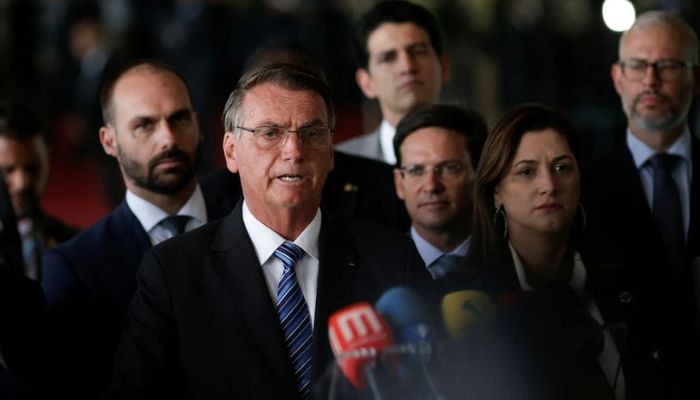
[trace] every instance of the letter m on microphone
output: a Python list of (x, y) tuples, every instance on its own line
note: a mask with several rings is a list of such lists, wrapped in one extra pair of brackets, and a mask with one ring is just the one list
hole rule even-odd
[(364, 380), (361, 375), (364, 367), (374, 359), (383, 348), (393, 345), (393, 338), (388, 324), (369, 303), (362, 302), (340, 309), (331, 316), (328, 323), (330, 344), (337, 361), (346, 376), (357, 387), (364, 387)]

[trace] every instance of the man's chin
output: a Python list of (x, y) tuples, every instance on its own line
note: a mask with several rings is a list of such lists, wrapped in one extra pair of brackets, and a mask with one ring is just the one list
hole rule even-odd
[(174, 195), (179, 193), (191, 183), (194, 178), (194, 175), (185, 175), (179, 174), (175, 175), (171, 174), (166, 174), (166, 176), (160, 176), (156, 179), (145, 182), (137, 182), (138, 186), (155, 193), (166, 195)]

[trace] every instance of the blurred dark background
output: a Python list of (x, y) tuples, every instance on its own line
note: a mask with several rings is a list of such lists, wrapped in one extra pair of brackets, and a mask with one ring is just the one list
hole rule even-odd
[[(355, 64), (351, 42), (353, 21), (376, 1), (365, 0), (184, 0), (176, 1), (154, 0), (0, 0), (0, 97), (29, 103), (40, 113), (50, 141), (52, 162), (49, 184), (44, 201), (46, 211), (76, 226), (87, 226), (113, 207), (124, 195), (116, 163), (102, 153), (97, 134), (101, 121), (97, 93), (102, 72), (111, 64), (137, 57), (155, 57), (170, 63), (188, 80), (202, 129), (205, 135), (203, 173), (224, 165), (220, 145), (223, 133), (220, 116), (225, 100), (237, 80), (246, 59), (257, 46), (271, 39), (290, 39), (305, 45), (322, 63), (338, 100), (337, 142), (373, 129), (381, 118), (376, 103), (365, 100), (354, 81)], [(581, 131), (590, 157), (606, 149), (624, 133), (625, 120), (609, 77), (610, 64), (616, 60), (619, 34), (606, 28), (601, 12), (603, 0), (425, 0), (416, 2), (432, 10), (439, 18), (452, 68), (452, 79), (443, 91), (442, 99), (480, 110), (492, 126), (504, 110), (522, 102), (537, 101), (555, 105), (567, 111)], [(697, 30), (700, 14), (698, 2), (690, 0), (632, 0), (638, 14), (649, 9), (667, 9), (681, 14)], [(690, 131), (700, 131), (695, 122)]]

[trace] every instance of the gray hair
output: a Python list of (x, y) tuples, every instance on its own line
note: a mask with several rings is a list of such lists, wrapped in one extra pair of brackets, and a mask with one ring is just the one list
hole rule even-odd
[(674, 30), (683, 36), (683, 43), (691, 52), (691, 62), (697, 63), (699, 50), (698, 39), (697, 35), (687, 22), (677, 15), (669, 12), (656, 10), (657, 11), (650, 11), (640, 14), (636, 19), (634, 23), (626, 32), (621, 35), (618, 48), (619, 58), (622, 58), (622, 49), (624, 40), (628, 33), (639, 29), (643, 29), (652, 26), (662, 26)]
[(323, 78), (307, 69), (295, 65), (282, 63), (265, 65), (249, 70), (240, 79), (236, 87), (230, 95), (225, 105), (222, 117), (225, 131), (234, 132), (237, 140), (241, 132), (236, 128), (240, 123), (242, 103), (246, 93), (258, 85), (266, 83), (273, 83), (286, 89), (295, 91), (308, 90), (318, 93), (323, 99), (327, 109), (329, 127), (334, 128), (335, 124), (335, 113), (331, 91)]

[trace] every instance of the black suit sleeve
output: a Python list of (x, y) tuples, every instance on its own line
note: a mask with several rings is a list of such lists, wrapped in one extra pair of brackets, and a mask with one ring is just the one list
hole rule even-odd
[(143, 257), (137, 280), (138, 288), (129, 308), (129, 321), (115, 355), (112, 384), (106, 394), (107, 399), (122, 399), (183, 398), (185, 390), (180, 386), (182, 379), (178, 376), (175, 321), (168, 282), (162, 263), (154, 252), (148, 251)]

